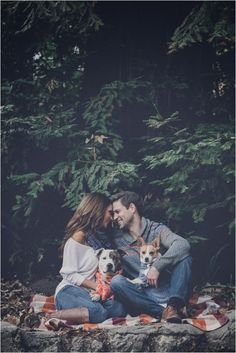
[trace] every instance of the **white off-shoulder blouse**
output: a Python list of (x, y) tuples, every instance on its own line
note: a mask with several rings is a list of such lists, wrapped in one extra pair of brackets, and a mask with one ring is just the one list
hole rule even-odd
[(98, 263), (98, 259), (95, 254), (94, 250), (89, 246), (81, 244), (76, 241), (72, 238), (69, 238), (66, 243), (64, 247), (62, 269), (61, 267), (60, 273), (63, 279), (58, 285), (55, 292), (55, 297), (59, 291), (67, 285), (80, 286), (85, 279), (95, 280), (95, 274), (97, 269)]

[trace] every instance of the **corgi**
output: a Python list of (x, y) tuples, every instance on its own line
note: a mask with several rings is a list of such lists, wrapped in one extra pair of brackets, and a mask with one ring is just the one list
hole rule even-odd
[(159, 253), (160, 245), (160, 239), (159, 237), (154, 240), (151, 244), (146, 244), (142, 237), (138, 237), (137, 241), (140, 246), (140, 260), (141, 264), (140, 266), (139, 277), (136, 278), (132, 280), (129, 281), (134, 284), (138, 284), (144, 286), (148, 286), (147, 274), (149, 270), (153, 264), (156, 259), (160, 258), (161, 254)]

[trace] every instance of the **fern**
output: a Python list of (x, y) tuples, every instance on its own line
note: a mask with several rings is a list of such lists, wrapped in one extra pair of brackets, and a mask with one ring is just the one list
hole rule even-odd
[(157, 136), (147, 140), (148, 145), (146, 149), (147, 154), (143, 159), (147, 171), (151, 170), (147, 177), (152, 190), (155, 186), (162, 197), (167, 197), (172, 201), (166, 205), (166, 213), (169, 221), (178, 220), (191, 216), (194, 223), (200, 223), (204, 222), (209, 212), (217, 212), (217, 210), (227, 208), (232, 217), (234, 197), (233, 198), (234, 163), (233, 159), (234, 153), (234, 142), (233, 129), (231, 126), (223, 124), (198, 124), (194, 127), (189, 128), (179, 129), (173, 134), (173, 124), (177, 125), (176, 121), (171, 122), (172, 126), (166, 131), (166, 127), (152, 124), (153, 118), (151, 117), (151, 127), (157, 131)]
[[(176, 29), (169, 44), (169, 53), (172, 53), (180, 49), (190, 46), (195, 43), (206, 41), (216, 46), (218, 55), (224, 54), (226, 52), (233, 49), (234, 41), (234, 26), (233, 22), (234, 14), (234, 5), (229, 2), (221, 2), (214, 1), (210, 2), (205, 2), (202, 4), (195, 7), (185, 19), (181, 25)], [(222, 38), (224, 38), (223, 47), (222, 44)]]

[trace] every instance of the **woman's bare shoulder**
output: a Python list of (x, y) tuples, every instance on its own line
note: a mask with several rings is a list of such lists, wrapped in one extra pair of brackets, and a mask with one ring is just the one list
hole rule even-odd
[(77, 231), (72, 235), (72, 239), (78, 242), (79, 243), (83, 244), (84, 242), (84, 237), (85, 235), (83, 231)]

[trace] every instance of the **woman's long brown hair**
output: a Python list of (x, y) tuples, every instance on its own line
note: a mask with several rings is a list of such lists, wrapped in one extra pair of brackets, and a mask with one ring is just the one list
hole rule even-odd
[(82, 200), (74, 214), (66, 226), (65, 235), (59, 250), (63, 251), (66, 242), (75, 232), (80, 231), (86, 232), (90, 230), (90, 231), (94, 232), (102, 226), (106, 209), (111, 204), (111, 200), (105, 195), (101, 193), (95, 192), (86, 195)]

